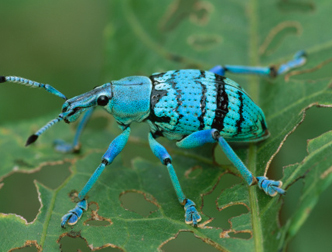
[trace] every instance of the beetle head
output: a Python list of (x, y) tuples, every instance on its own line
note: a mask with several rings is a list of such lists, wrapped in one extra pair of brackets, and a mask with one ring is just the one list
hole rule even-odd
[(111, 86), (110, 82), (101, 86), (99, 86), (90, 91), (78, 96), (69, 99), (63, 104), (62, 109), (62, 113), (58, 116), (63, 118), (66, 123), (75, 122), (81, 114), (87, 109), (98, 105), (101, 106), (106, 106), (112, 98)]
[(54, 119), (49, 122), (38, 131), (34, 134), (29, 137), (26, 143), (26, 146), (36, 141), (39, 136), (45, 131), (56, 123), (63, 120), (67, 123), (73, 122), (77, 120), (78, 118), (86, 109), (94, 107), (98, 105), (101, 106), (106, 106), (112, 98), (111, 83), (107, 83), (97, 87), (90, 91), (78, 96), (74, 97), (70, 99), (66, 100), (62, 107), (62, 113), (60, 113), (58, 117)]

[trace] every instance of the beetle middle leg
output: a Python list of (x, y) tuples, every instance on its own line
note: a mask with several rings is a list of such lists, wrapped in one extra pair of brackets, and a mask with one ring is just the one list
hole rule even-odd
[(162, 145), (157, 142), (151, 133), (149, 133), (149, 143), (151, 148), (153, 152), (160, 160), (164, 165), (166, 165), (174, 188), (176, 192), (180, 204), (184, 205), (185, 213), (185, 222), (188, 224), (192, 224), (197, 227), (197, 223), (201, 221), (201, 217), (195, 207), (195, 203), (191, 200), (186, 197), (183, 192), (176, 174), (172, 164), (171, 158), (167, 151)]
[(214, 73), (220, 75), (224, 76), (226, 71), (227, 72), (239, 74), (252, 74), (266, 76), (271, 77), (275, 77), (279, 75), (283, 74), (294, 68), (296, 68), (302, 66), (306, 61), (306, 55), (304, 51), (299, 51), (294, 55), (293, 59), (281, 65), (277, 68), (275, 66), (267, 67), (258, 67), (246, 66), (232, 65), (228, 65), (222, 66), (218, 65), (209, 70), (209, 71)]
[(263, 190), (266, 194), (272, 197), (276, 196), (278, 194), (285, 194), (284, 190), (280, 188), (282, 186), (282, 182), (280, 181), (269, 180), (268, 178), (262, 176), (256, 178), (247, 168), (241, 160), (236, 154), (224, 138), (220, 134), (218, 130), (214, 129), (207, 129), (209, 130), (204, 130), (193, 133), (185, 138), (178, 142), (177, 141), (177, 146), (184, 148), (192, 148), (196, 147), (201, 146), (206, 143), (212, 143), (217, 142), (224, 152), (228, 158), (234, 165), (238, 170), (249, 186), (253, 185), (258, 184), (259, 188)]

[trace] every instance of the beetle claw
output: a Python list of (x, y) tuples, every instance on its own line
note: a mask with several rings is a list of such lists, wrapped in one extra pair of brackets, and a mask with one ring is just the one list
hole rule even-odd
[(83, 200), (77, 203), (74, 209), (71, 210), (66, 214), (62, 217), (61, 222), (61, 227), (64, 228), (66, 224), (67, 222), (68, 224), (69, 225), (75, 225), (79, 219), (80, 219), (83, 214), (84, 209), (86, 211), (88, 207), (87, 202), (84, 198)]
[(185, 211), (185, 220), (186, 224), (193, 224), (194, 227), (197, 227), (198, 222), (202, 221), (201, 220), (201, 217), (195, 207), (195, 203), (189, 199), (187, 199), (187, 201), (184, 207)]
[(266, 177), (262, 176), (258, 177), (257, 176), (258, 186), (259, 188), (263, 190), (266, 194), (271, 196), (272, 197), (276, 196), (278, 193), (283, 195), (287, 192), (285, 190), (281, 189), (282, 183), (283, 185), (282, 181), (278, 181), (270, 180)]

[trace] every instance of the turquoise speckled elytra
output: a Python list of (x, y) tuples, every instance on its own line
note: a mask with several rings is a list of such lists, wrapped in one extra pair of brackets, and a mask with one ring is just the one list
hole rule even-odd
[(106, 166), (112, 163), (114, 159), (122, 150), (126, 144), (130, 134), (130, 123), (135, 122), (147, 122), (151, 130), (148, 137), (150, 146), (153, 152), (167, 168), (179, 201), (185, 208), (185, 222), (196, 226), (201, 219), (194, 202), (186, 197), (182, 190), (172, 164), (172, 159), (164, 147), (156, 141), (156, 137), (163, 136), (171, 140), (176, 140), (179, 147), (186, 148), (194, 148), (204, 144), (217, 142), (230, 160), (239, 171), (249, 186), (256, 184), (267, 194), (271, 196), (286, 193), (281, 187), (283, 182), (270, 180), (265, 177), (254, 177), (226, 141), (233, 141), (250, 142), (263, 140), (269, 136), (264, 114), (261, 109), (250, 99), (248, 95), (238, 84), (224, 76), (225, 72), (256, 74), (275, 77), (295, 67), (300, 66), (306, 62), (305, 54), (301, 51), (295, 55), (294, 59), (282, 65), (278, 69), (274, 67), (216, 66), (208, 71), (192, 70), (179, 70), (153, 74), (149, 77), (139, 76), (128, 77), (99, 86), (88, 92), (70, 99), (68, 99), (61, 93), (48, 84), (44, 84), (13, 76), (0, 76), (0, 83), (7, 82), (14, 82), (32, 87), (39, 87), (66, 100), (58, 117), (47, 124), (29, 138), (26, 145), (33, 143), (43, 132), (56, 123), (63, 120), (68, 123), (74, 122), (85, 111), (83, 118), (79, 125), (73, 144), (69, 144), (58, 140), (56, 144), (56, 150), (64, 152), (70, 152), (77, 149), (79, 137), (85, 124), (89, 119), (96, 105), (102, 106), (108, 113), (112, 114), (123, 132), (112, 141), (103, 157), (101, 163), (78, 195), (79, 201), (75, 207), (62, 217), (61, 226), (64, 227), (66, 223), (74, 226), (88, 206), (85, 197)]

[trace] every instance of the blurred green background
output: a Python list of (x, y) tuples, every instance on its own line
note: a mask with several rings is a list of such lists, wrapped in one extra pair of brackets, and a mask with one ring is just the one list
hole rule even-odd
[[(68, 97), (72, 97), (110, 80), (105, 78), (117, 79), (123, 77), (113, 72), (114, 76), (107, 74), (108, 70), (104, 68), (106, 60), (113, 60), (115, 65), (118, 58), (110, 59), (105, 59), (105, 39), (104, 34), (113, 31), (108, 24), (122, 18), (118, 13), (114, 13), (110, 7), (110, 2), (105, 0), (93, 1), (80, 0), (64, 1), (11, 0), (13, 1), (0, 1), (0, 74), (21, 76), (44, 83), (48, 83), (54, 86)], [(52, 113), (55, 115), (61, 110), (62, 100), (43, 91), (5, 83), (0, 86), (0, 126), (5, 123), (16, 122)], [(306, 156), (306, 140), (315, 137), (332, 128), (332, 109), (312, 108), (308, 110), (306, 120), (289, 138), (273, 162), (280, 172), (277, 176), (281, 176), (281, 167), (290, 164), (301, 161)], [(332, 189), (328, 188), (322, 195), (318, 204), (294, 240), (290, 243), (288, 251), (321, 251), (325, 248), (331, 247), (332, 219), (330, 214), (332, 207), (331, 193)], [(295, 207), (302, 185), (300, 180), (287, 195), (284, 199), (286, 203), (281, 212), (281, 221)], [(185, 251), (180, 245), (182, 240), (167, 251)], [(69, 244), (76, 244), (69, 240), (65, 251), (75, 251), (80, 245), (69, 248)], [(196, 239), (190, 233), (176, 239)], [(0, 198), (9, 200), (14, 196), (9, 194)], [(203, 250), (195, 245), (196, 249), (191, 249), (192, 252)], [(138, 73), (129, 71), (126, 75), (133, 75)], [(25, 186), (16, 180), (16, 185)], [(80, 248), (84, 251), (89, 251), (89, 248)], [(153, 71), (145, 73), (139, 73), (149, 75)], [(7, 204), (4, 200), (0, 204)]]

